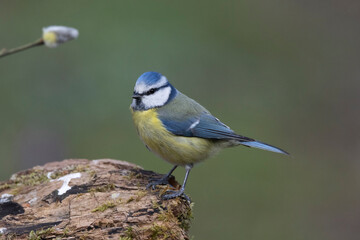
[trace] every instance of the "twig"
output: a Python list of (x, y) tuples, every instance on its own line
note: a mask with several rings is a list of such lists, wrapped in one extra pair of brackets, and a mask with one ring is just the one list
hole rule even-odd
[(0, 51), (0, 58), (3, 57), (16, 53), (21, 51), (26, 50), (33, 47), (40, 46), (44, 44), (44, 42), (42, 38), (41, 38), (36, 41), (32, 43), (26, 44), (22, 46), (8, 50), (6, 49), (5, 48)]

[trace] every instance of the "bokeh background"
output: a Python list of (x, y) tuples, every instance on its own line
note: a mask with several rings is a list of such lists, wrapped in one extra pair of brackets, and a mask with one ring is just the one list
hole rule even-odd
[[(291, 153), (292, 157), (241, 147), (225, 150), (215, 157), (195, 167), (191, 173), (186, 191), (195, 202), (195, 217), (190, 234), (196, 239), (358, 239), (360, 232), (360, 66), (360, 10), (359, 1), (301, 1), (297, 0), (279, 1), (252, 0), (230, 1), (36, 1), (0, 0), (0, 47), (15, 47), (35, 40), (41, 36), (41, 28), (50, 25), (65, 25), (79, 28), (80, 38), (54, 49), (39, 47), (0, 60), (0, 180), (5, 180), (14, 172), (47, 162), (71, 158), (111, 158), (129, 161), (161, 173), (167, 172), (171, 166), (147, 151), (137, 136), (128, 110), (135, 81), (145, 71), (160, 71), (180, 90), (198, 101), (240, 134), (258, 139), (285, 149)], [(175, 174), (180, 183), (186, 171), (179, 169)]]

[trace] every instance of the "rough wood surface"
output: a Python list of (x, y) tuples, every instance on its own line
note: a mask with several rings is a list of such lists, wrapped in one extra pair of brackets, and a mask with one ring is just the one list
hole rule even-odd
[[(150, 179), (162, 176), (150, 171), (146, 171), (138, 166), (127, 162), (107, 159), (90, 161), (82, 159), (72, 159), (59, 162), (53, 162), (14, 174), (9, 181), (0, 183), (0, 239), (128, 239), (188, 239), (187, 231), (190, 225), (191, 213), (191, 205), (186, 201), (179, 198), (166, 201), (162, 201), (159, 196), (169, 187), (163, 187), (156, 191), (145, 190), (145, 186)], [(173, 178), (172, 186), (179, 187)]]

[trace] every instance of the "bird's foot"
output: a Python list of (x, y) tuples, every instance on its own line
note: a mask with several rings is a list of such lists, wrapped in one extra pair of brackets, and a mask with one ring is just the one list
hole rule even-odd
[(162, 195), (162, 199), (167, 200), (172, 199), (178, 197), (182, 197), (188, 201), (190, 203), (191, 203), (191, 199), (184, 193), (184, 189), (181, 189), (177, 191), (175, 190), (170, 190), (166, 191), (164, 195)]
[(152, 188), (150, 189), (155, 190), (156, 186), (159, 185), (166, 185), (170, 184), (169, 182), (169, 178), (170, 177), (167, 176), (163, 177), (163, 178), (152, 181), (146, 186), (146, 189)]

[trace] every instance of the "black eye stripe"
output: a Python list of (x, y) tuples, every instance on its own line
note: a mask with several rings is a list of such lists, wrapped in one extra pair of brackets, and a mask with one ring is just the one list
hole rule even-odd
[(158, 90), (160, 89), (158, 88), (153, 88), (151, 89), (145, 93), (145, 95), (149, 95), (154, 93)]
[(169, 86), (169, 84), (167, 84), (158, 88), (152, 88), (146, 92), (139, 94), (137, 95), (143, 96), (150, 95), (156, 92), (161, 89)]

